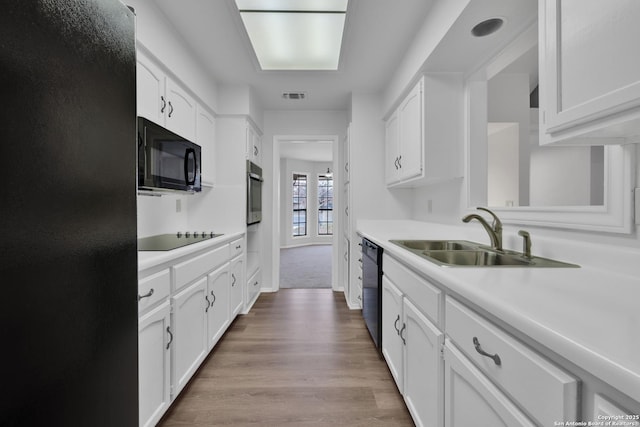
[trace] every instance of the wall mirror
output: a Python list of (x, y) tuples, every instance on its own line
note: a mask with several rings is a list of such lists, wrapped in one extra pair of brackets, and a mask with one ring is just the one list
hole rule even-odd
[(467, 123), (467, 136), (466, 141), (468, 205), (470, 209), (480, 206), (489, 206), (507, 223), (524, 224), (623, 233), (631, 232), (631, 189), (633, 177), (634, 146), (539, 146), (538, 69), (538, 44), (537, 23), (522, 33), (498, 54), (467, 79), (466, 87)]

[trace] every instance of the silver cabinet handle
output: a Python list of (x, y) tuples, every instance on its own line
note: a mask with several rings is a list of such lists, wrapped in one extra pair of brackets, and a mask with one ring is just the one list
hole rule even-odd
[(169, 112), (168, 117), (171, 117), (174, 110), (174, 109), (170, 101), (168, 103), (170, 109)]
[(236, 250), (240, 250), (242, 246), (241, 245), (237, 245), (235, 248)]
[(259, 151), (257, 147), (257, 146), (254, 145), (254, 156), (257, 156)]
[(394, 327), (397, 333), (397, 335), (400, 335), (400, 331), (397, 326), (398, 323), (400, 319), (400, 315), (398, 314), (397, 318), (394, 323)]
[(161, 96), (161, 100), (162, 104), (161, 111), (159, 112), (164, 113), (164, 111), (166, 107), (166, 101), (164, 97), (165, 96)]
[(216, 297), (213, 291), (210, 292), (213, 299), (212, 300), (210, 306), (213, 306), (216, 301)]
[(358, 278), (361, 282), (362, 281), (362, 277), (360, 276), (358, 276)]
[(211, 302), (209, 300), (207, 295), (205, 295), (205, 299), (207, 302), (206, 308), (205, 309), (205, 313), (207, 313), (209, 308), (210, 308), (211, 304)]
[(169, 335), (170, 338), (166, 346), (166, 349), (170, 349), (169, 348), (173, 340), (173, 335), (170, 329), (170, 327), (167, 327), (166, 330)]
[(400, 336), (402, 340), (404, 345), (406, 346), (406, 341), (403, 335), (403, 333), (406, 329), (406, 325), (404, 322), (401, 331), (400, 329), (399, 336)]
[(152, 287), (147, 294), (143, 295), (138, 294), (138, 301), (139, 301), (144, 298), (150, 297), (154, 294), (154, 290)]
[(232, 273), (232, 284), (231, 282), (232, 287), (235, 286), (236, 282), (236, 279), (235, 274)]
[(498, 354), (493, 354), (493, 355), (486, 352), (482, 349), (478, 339), (477, 337), (473, 337), (473, 343), (476, 350), (481, 355), (492, 359), (497, 366), (501, 366), (501, 360)]
[(349, 162), (345, 163), (345, 168), (344, 166), (345, 172), (347, 172), (348, 174), (349, 170), (349, 163), (347, 163)]
[(345, 252), (344, 257), (345, 261), (348, 261), (348, 254), (349, 253)]
[(359, 263), (363, 263), (363, 262), (362, 258), (359, 258), (358, 261)]
[(398, 162), (399, 168), (402, 168), (401, 159), (402, 161), (402, 156), (401, 154), (398, 158)]
[(348, 216), (349, 216), (349, 207), (347, 207), (349, 206), (345, 207), (345, 215)]
[(257, 280), (253, 285), (253, 286), (257, 286), (259, 282)]
[(396, 157), (394, 163), (396, 170), (400, 169), (399, 168), (398, 163), (398, 157)]

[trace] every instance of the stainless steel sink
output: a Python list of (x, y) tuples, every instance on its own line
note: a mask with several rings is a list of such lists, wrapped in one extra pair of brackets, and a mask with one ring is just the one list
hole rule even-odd
[(447, 251), (468, 250), (472, 250), (477, 248), (479, 244), (472, 242), (460, 240), (391, 240), (392, 243), (413, 251)]
[(432, 259), (442, 264), (461, 266), (530, 266), (532, 262), (517, 256), (499, 253), (486, 250), (466, 250), (462, 251), (437, 251), (423, 252), (424, 256)]
[(395, 244), (430, 261), (442, 266), (463, 267), (521, 267), (556, 268), (560, 267), (569, 268), (575, 268), (580, 266), (537, 256), (527, 258), (521, 253), (507, 250), (499, 251), (477, 243), (463, 240), (390, 240)]

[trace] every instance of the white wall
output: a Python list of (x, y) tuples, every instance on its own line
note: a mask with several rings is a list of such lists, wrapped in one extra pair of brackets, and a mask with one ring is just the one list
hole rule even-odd
[[(519, 206), (519, 123), (489, 123), (488, 148), (487, 195), (487, 206)], [(498, 128), (492, 129), (495, 125), (503, 125)]]
[[(281, 196), (280, 201), (280, 243), (282, 247), (288, 247), (313, 244), (332, 244), (332, 236), (322, 236), (318, 235), (318, 193), (317, 189), (318, 181), (318, 175), (326, 173), (327, 169), (333, 170), (333, 164), (330, 162), (313, 162), (295, 159), (290, 159), (282, 158), (280, 164), (280, 192)], [(307, 232), (306, 236), (292, 237), (292, 177), (293, 173), (301, 173), (307, 175)], [(334, 212), (334, 219), (338, 217), (337, 212)]]

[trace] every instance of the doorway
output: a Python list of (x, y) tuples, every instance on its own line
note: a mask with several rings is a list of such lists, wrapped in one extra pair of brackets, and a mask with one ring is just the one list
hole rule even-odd
[(333, 230), (338, 230), (336, 222), (340, 215), (333, 215), (339, 201), (334, 198), (334, 188), (339, 177), (334, 175), (338, 146), (338, 137), (334, 135), (320, 135), (292, 136), (274, 136), (274, 230), (277, 230), (273, 242), (274, 263), (277, 267), (274, 271), (274, 282), (278, 288), (328, 288), (337, 289), (337, 234)]

